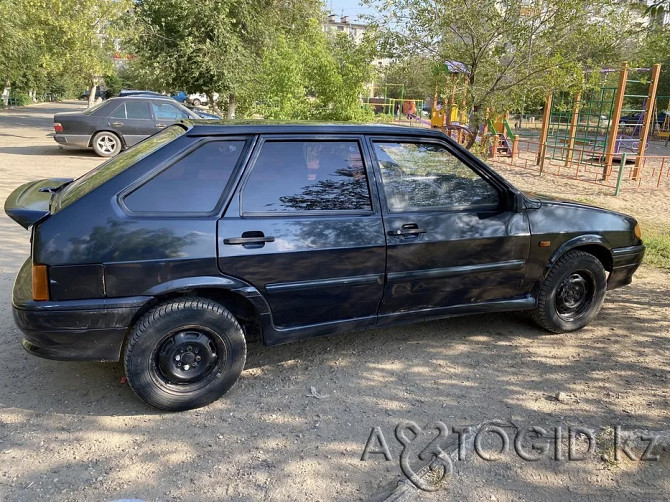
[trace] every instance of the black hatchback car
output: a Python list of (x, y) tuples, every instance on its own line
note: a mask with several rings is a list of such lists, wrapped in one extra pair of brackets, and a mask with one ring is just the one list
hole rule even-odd
[[(143, 140), (149, 136), (181, 120), (191, 119), (195, 120), (204, 118), (171, 98), (155, 93), (151, 95), (135, 94), (109, 99), (80, 112), (63, 112), (54, 115), (54, 140), (61, 145), (82, 148), (91, 148), (98, 156), (111, 157)], [(134, 91), (140, 93), (149, 91)]]
[(16, 279), (13, 296), (14, 319), (25, 335), (23, 345), (32, 354), (53, 359), (118, 361), (122, 357), (129, 383), (138, 396), (160, 409), (179, 410), (201, 406), (216, 400), (230, 388), (244, 369), (247, 340), (271, 345), (314, 336), (471, 313), (529, 310), (541, 327), (557, 333), (580, 329), (598, 314), (607, 290), (627, 285), (645, 252), (637, 222), (629, 216), (580, 204), (533, 199), (522, 194), (489, 167), (441, 133), (431, 130), (387, 126), (241, 123), (232, 125), (180, 124), (169, 127), (76, 180), (55, 179), (32, 182), (17, 188), (6, 201), (5, 212), (32, 233), (32, 252)]

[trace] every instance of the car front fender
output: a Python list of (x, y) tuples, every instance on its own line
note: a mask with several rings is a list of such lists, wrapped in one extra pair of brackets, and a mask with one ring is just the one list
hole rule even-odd
[(595, 234), (585, 234), (573, 238), (560, 245), (554, 252), (548, 262), (545, 270), (547, 271), (553, 267), (553, 266), (560, 257), (569, 251), (573, 249), (585, 247), (592, 247), (592, 249), (599, 249), (599, 253), (602, 253), (602, 257), (600, 254), (595, 255), (603, 262), (603, 257), (607, 256), (608, 260), (603, 263), (606, 268), (612, 262), (612, 247), (608, 240), (601, 235)]

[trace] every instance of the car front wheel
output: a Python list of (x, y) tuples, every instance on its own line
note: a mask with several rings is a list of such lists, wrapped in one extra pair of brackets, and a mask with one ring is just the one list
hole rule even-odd
[(94, 150), (96, 154), (102, 157), (111, 157), (119, 153), (121, 149), (121, 140), (115, 133), (104, 131), (96, 134), (93, 139), (92, 144)]
[(557, 260), (541, 284), (538, 297), (538, 304), (533, 316), (535, 322), (545, 329), (555, 333), (560, 333), (578, 330), (587, 325), (599, 312), (602, 306), (607, 288), (606, 273), (602, 264), (594, 255), (578, 250), (574, 250), (566, 253)]
[(196, 98), (192, 101), (192, 103), (194, 106), (200, 106), (202, 104), (200, 99)]
[(157, 306), (142, 317), (132, 330), (124, 354), (124, 363), (128, 383), (135, 393), (148, 404), (164, 410), (177, 411), (201, 407), (215, 401), (228, 391), (239, 377), (244, 367), (246, 356), (246, 341), (241, 327), (232, 314), (218, 303), (202, 298), (184, 298), (167, 302)]

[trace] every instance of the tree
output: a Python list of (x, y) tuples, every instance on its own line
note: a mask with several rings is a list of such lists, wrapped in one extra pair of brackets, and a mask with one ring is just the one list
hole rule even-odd
[(103, 74), (113, 71), (112, 56), (118, 38), (123, 31), (122, 20), (126, 18), (132, 4), (132, 0), (88, 0), (85, 5), (79, 0), (7, 0), (0, 5), (0, 49), (3, 55), (0, 64), (1, 76), (10, 80), (22, 90), (46, 90), (52, 81), (66, 77), (78, 82), (85, 83), (91, 87), (91, 102), (95, 95), (95, 87)]
[(172, 90), (188, 90), (192, 92), (205, 92), (213, 103), (212, 95), (216, 92), (226, 96), (225, 106), (229, 117), (234, 117), (237, 96), (244, 93), (252, 83), (262, 60), (262, 55), (275, 37), (289, 30), (299, 33), (304, 25), (304, 17), (309, 18), (316, 5), (308, 0), (288, 2), (281, 0), (201, 0), (196, 10), (189, 0), (137, 0), (135, 11), (138, 35), (132, 44), (139, 64), (135, 66), (142, 74), (141, 78), (154, 82), (157, 87)]
[(433, 69), (435, 65), (434, 61), (428, 57), (420, 55), (410, 55), (395, 60), (385, 67), (379, 69), (379, 79), (377, 88), (385, 89), (387, 97), (398, 99), (402, 97), (412, 99), (423, 99), (428, 96), (432, 96), (435, 85), (435, 78), (433, 74)]
[[(661, 71), (657, 91), (657, 96), (670, 96), (670, 26), (662, 26), (648, 31), (641, 39), (639, 44), (635, 47), (635, 51), (628, 55), (632, 67), (644, 67), (648, 68), (657, 63), (661, 63)], [(632, 94), (644, 95), (648, 92), (649, 84), (648, 80), (649, 74), (643, 74), (640, 83), (632, 83), (628, 92)], [(666, 109), (670, 109), (670, 102), (666, 99), (658, 100), (659, 111)]]
[(370, 114), (361, 108), (360, 95), (372, 76), (371, 61), (376, 47), (369, 37), (357, 44), (344, 33), (331, 36), (325, 34), (316, 18), (306, 22), (306, 29), (299, 34), (289, 33), (280, 35), (264, 56), (261, 70), (258, 75), (254, 95), (256, 112), (268, 118), (283, 119), (362, 120), (370, 118)]
[(352, 119), (360, 112), (360, 92), (369, 74), (371, 43), (356, 45), (347, 37), (328, 38), (319, 24), (321, 4), (307, 0), (203, 0), (195, 10), (187, 0), (138, 0), (135, 11), (139, 35), (132, 43), (137, 59), (132, 66), (140, 81), (153, 83), (153, 87), (165, 90), (184, 90), (207, 93), (211, 103), (213, 92), (226, 97), (222, 104), (231, 119), (239, 107), (243, 114), (258, 112), (267, 117), (288, 119), (309, 118)]
[(391, 56), (414, 54), (438, 63), (453, 59), (465, 63), (469, 71), (466, 84), (467, 100), (472, 111), (471, 128), (477, 128), (482, 121), (487, 106), (502, 110), (519, 107), (524, 101), (541, 95), (553, 87), (576, 88), (583, 84), (583, 68), (619, 60), (621, 34), (628, 35), (627, 8), (606, 0), (563, 0), (559, 2), (547, 0), (427, 0), (400, 0), (392, 2), (381, 0), (367, 0), (368, 4), (375, 6), (384, 17), (386, 47)]
[(10, 82), (16, 79), (20, 74), (21, 63), (30, 49), (30, 44), (23, 35), (26, 28), (25, 14), (23, 10), (19, 8), (17, 0), (7, 0), (0, 3), (0, 84), (4, 87), (6, 82)]

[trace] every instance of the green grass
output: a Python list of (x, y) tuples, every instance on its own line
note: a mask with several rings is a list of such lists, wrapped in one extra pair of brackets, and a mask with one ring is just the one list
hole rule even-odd
[(644, 259), (644, 263), (669, 270), (670, 270), (670, 231), (661, 231), (649, 230), (645, 236), (643, 233), (643, 242), (646, 247), (646, 251)]

